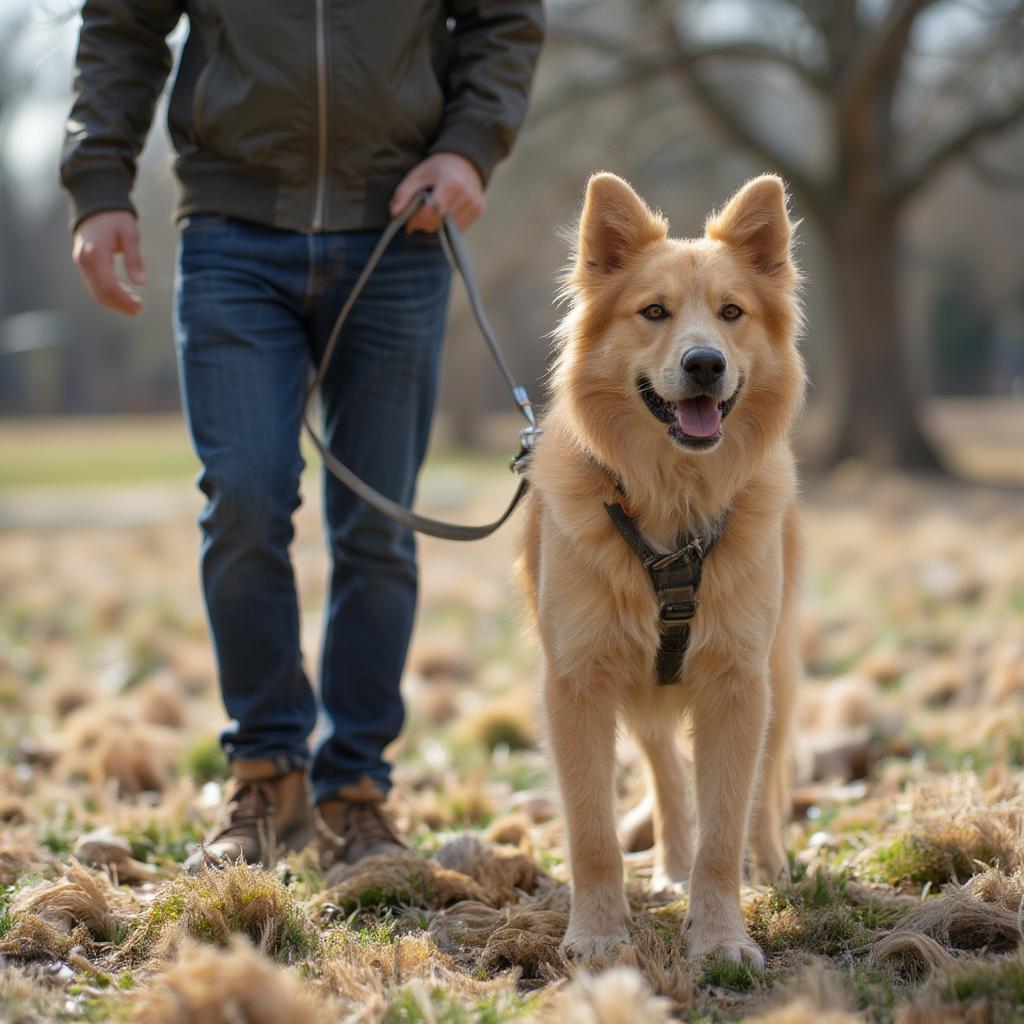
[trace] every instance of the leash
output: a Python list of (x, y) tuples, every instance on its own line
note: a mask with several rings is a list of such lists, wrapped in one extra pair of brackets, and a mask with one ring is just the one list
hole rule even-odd
[[(395, 522), (412, 530), (445, 540), (468, 541), (485, 538), (493, 533), (505, 523), (526, 493), (530, 482), (523, 476), (508, 506), (499, 518), (488, 524), (471, 526), (449, 523), (424, 516), (408, 509), (377, 491), (333, 455), (319, 436), (310, 421), (310, 406), (314, 395), (324, 380), (342, 330), (353, 308), (391, 241), (430, 197), (429, 191), (424, 191), (401, 213), (389, 222), (375, 246), (340, 311), (327, 341), (322, 359), (307, 393), (302, 414), (304, 423), (329, 472), (372, 508)], [(461, 234), (455, 224), (446, 216), (439, 234), (443, 250), (449, 262), (462, 279), (476, 323), (527, 424), (519, 432), (520, 449), (510, 465), (514, 472), (521, 475), (542, 429), (538, 425), (526, 389), (515, 381), (485, 314), (477, 285)]]

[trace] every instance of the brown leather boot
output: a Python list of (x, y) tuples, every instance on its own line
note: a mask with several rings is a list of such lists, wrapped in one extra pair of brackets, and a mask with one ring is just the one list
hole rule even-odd
[(305, 771), (301, 769), (291, 769), (282, 773), (280, 765), (272, 759), (234, 760), (231, 765), (233, 777), (227, 786), (221, 820), (196, 852), (183, 865), (188, 873), (197, 874), (204, 866), (221, 867), (238, 861), (272, 867), (280, 849), (295, 850), (303, 848), (313, 836), (313, 822)]
[(371, 855), (405, 852), (406, 848), (384, 806), (385, 796), (370, 779), (364, 776), (358, 783), (340, 789), (336, 797), (325, 799), (317, 805), (315, 819), (318, 836), (317, 844), (323, 869), (338, 863), (353, 864)]

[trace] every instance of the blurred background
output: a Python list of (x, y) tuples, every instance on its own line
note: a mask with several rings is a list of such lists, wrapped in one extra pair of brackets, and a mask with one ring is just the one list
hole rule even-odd
[[(553, 305), (554, 279), (567, 254), (559, 229), (572, 223), (587, 176), (597, 168), (618, 171), (667, 214), (677, 235), (699, 234), (704, 215), (750, 175), (772, 169), (786, 177), (798, 218), (809, 315), (804, 347), (812, 372), (811, 408), (800, 439), (808, 465), (826, 465), (851, 457), (900, 467), (939, 468), (996, 479), (1020, 472), (1016, 448), (1024, 421), (1024, 34), (1021, 4), (1007, 0), (636, 0), (552, 0), (549, 31), (529, 119), (513, 158), (496, 174), (486, 216), (469, 237), (489, 309), (521, 378), (540, 381), (557, 312)], [(168, 145), (160, 112), (141, 164), (137, 193), (148, 274), (144, 315), (129, 321), (92, 305), (70, 260), (66, 209), (56, 172), (78, 23), (76, 7), (62, 0), (6, 0), (0, 17), (0, 417), (78, 417), (177, 413), (178, 393), (169, 314), (175, 241)], [(490, 417), (506, 411), (507, 398), (459, 298), (454, 303), (440, 438), (467, 446), (493, 441)]]
[[(802, 341), (813, 385), (797, 438), (806, 484), (803, 655), (808, 677), (799, 708), (801, 770), (787, 843), (796, 871), (833, 870), (847, 932), (822, 944), (810, 924), (823, 920), (819, 896), (808, 897), (806, 936), (783, 936), (777, 946), (846, 958), (892, 920), (865, 917), (843, 888), (849, 879), (921, 893), (981, 870), (1024, 870), (1024, 323), (1024, 1), (968, 0), (549, 0), (549, 28), (529, 118), (513, 157), (495, 175), (485, 215), (467, 237), (488, 309), (515, 372), (541, 404), (558, 275), (588, 175), (603, 168), (626, 176), (681, 236), (700, 234), (705, 215), (751, 175), (777, 170), (790, 185), (809, 317)], [(161, 114), (147, 144), (136, 190), (148, 278), (143, 315), (131, 321), (93, 305), (71, 261), (66, 206), (56, 176), (79, 17), (65, 0), (0, 0), (0, 892), (41, 870), (52, 875), (92, 828), (112, 829), (135, 857), (172, 874), (215, 810), (227, 772), (216, 737), (223, 718), (198, 584), (197, 469), (181, 419), (170, 313), (175, 240), (169, 155)], [(511, 579), (515, 525), (476, 545), (422, 541), (421, 610), (405, 680), (409, 724), (394, 752), (401, 817), (419, 850), (434, 851), (447, 829), (491, 827), (564, 882), (561, 827), (531, 694), (537, 675), (535, 642), (524, 630)], [(423, 511), (465, 522), (483, 521), (501, 510), (515, 485), (506, 467), (519, 424), (457, 286), (448, 337), (440, 420), (418, 500)], [(327, 576), (316, 464), (310, 452), (295, 544), (306, 664), (316, 665)], [(1005, 908), (1011, 939), (938, 937), (955, 952), (1014, 948), (1023, 879)], [(618, 790), (623, 810), (637, 804), (643, 787), (636, 750), (623, 740)], [(626, 844), (638, 852), (651, 840), (641, 819)], [(628, 869), (643, 878), (651, 855), (637, 852)]]
[[(514, 370), (541, 406), (557, 282), (587, 177), (598, 168), (619, 172), (669, 217), (675, 235), (697, 235), (707, 214), (752, 174), (777, 170), (791, 189), (808, 316), (802, 344), (811, 373), (810, 403), (796, 436), (805, 473), (808, 544), (804, 655), (812, 678), (825, 684), (863, 665), (854, 757), (862, 775), (902, 725), (867, 717), (873, 691), (929, 672), (963, 704), (981, 702), (978, 680), (1024, 670), (1024, 245), (1024, 2), (991, 0), (550, 0), (548, 34), (529, 117), (514, 155), (496, 174), (485, 215), (468, 237), (486, 303)], [(68, 0), (7, 0), (0, 8), (0, 701), (8, 700), (0, 741), (15, 766), (54, 735), (51, 725), (84, 702), (129, 704), (139, 686), (192, 687), (182, 742), (209, 750), (222, 715), (197, 581), (196, 466), (180, 414), (170, 310), (175, 248), (169, 151), (161, 110), (142, 159), (136, 193), (148, 276), (143, 314), (132, 320), (93, 305), (70, 259), (67, 211), (56, 177), (79, 19)], [(480, 769), (492, 786), (507, 772), (517, 791), (547, 777), (531, 705), (521, 697), (535, 677), (535, 647), (523, 635), (510, 577), (515, 531), (511, 526), (480, 545), (423, 542), (423, 603), (406, 686), (412, 711), (404, 749), (419, 771)], [(514, 485), (506, 467), (519, 423), (457, 285), (446, 352), (441, 414), (418, 500), (425, 511), (463, 521), (483, 521), (501, 510)], [(309, 452), (294, 555), (301, 582), (305, 658), (316, 664), (326, 574), (315, 457)], [(962, 708), (950, 720), (950, 734), (970, 757), (992, 738), (966, 726)], [(1000, 742), (1012, 760), (1024, 752), (1024, 716), (1000, 718)], [(94, 778), (129, 793), (140, 783), (115, 760)], [(149, 780), (188, 774), (171, 743), (163, 773), (142, 772)], [(459, 728), (483, 714), (480, 742), (461, 743)], [(824, 748), (850, 740), (834, 722), (824, 729)], [(489, 757), (495, 748), (514, 751), (500, 770)], [(912, 709), (935, 695), (910, 687)], [(947, 742), (943, 726), (921, 748)]]

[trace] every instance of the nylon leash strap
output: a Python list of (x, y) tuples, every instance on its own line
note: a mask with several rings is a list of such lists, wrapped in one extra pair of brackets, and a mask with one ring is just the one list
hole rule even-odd
[[(449, 523), (424, 516), (409, 509), (380, 493), (334, 456), (311, 423), (310, 408), (314, 396), (325, 378), (343, 328), (352, 310), (392, 240), (429, 198), (429, 191), (424, 191), (384, 229), (339, 313), (326, 343), (323, 356), (307, 392), (302, 413), (304, 424), (328, 471), (377, 512), (412, 530), (441, 539), (464, 541), (482, 539), (492, 534), (506, 522), (527, 491), (530, 482), (522, 477), (508, 506), (498, 519), (484, 525), (472, 526)], [(461, 234), (453, 222), (445, 216), (440, 233), (442, 247), (449, 262), (462, 279), (476, 323), (526, 423), (519, 433), (520, 449), (512, 463), (513, 471), (519, 472), (524, 468), (535, 441), (542, 431), (538, 425), (526, 389), (516, 382), (506, 361), (484, 311), (478, 288)]]

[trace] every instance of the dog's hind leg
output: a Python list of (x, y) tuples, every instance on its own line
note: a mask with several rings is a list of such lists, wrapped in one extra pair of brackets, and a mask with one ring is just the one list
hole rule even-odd
[(646, 760), (648, 784), (653, 794), (653, 809), (655, 849), (655, 862), (651, 885), (654, 891), (667, 890), (688, 883), (693, 858), (692, 843), (692, 815), (689, 788), (689, 771), (673, 730), (665, 729), (652, 734), (637, 732), (637, 738)]
[(571, 916), (562, 947), (568, 956), (589, 957), (613, 957), (619, 947), (628, 941), (627, 924), (629, 917), (623, 882), (623, 865), (614, 826), (613, 785), (617, 704), (613, 695), (594, 681), (584, 687), (550, 675), (545, 680), (544, 692), (549, 744), (553, 756), (563, 804), (572, 886)]

